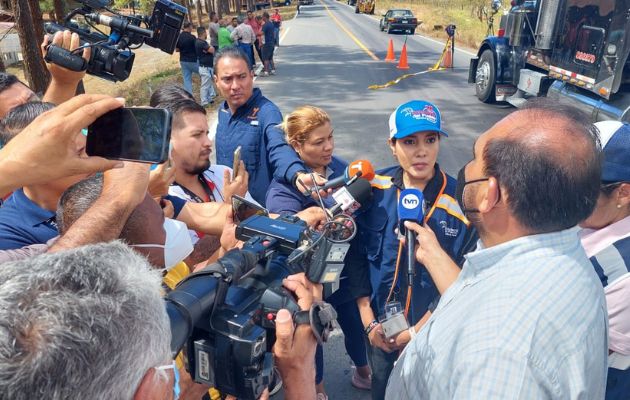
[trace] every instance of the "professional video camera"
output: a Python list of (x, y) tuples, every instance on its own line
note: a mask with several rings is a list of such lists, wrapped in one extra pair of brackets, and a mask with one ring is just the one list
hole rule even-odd
[[(319, 342), (326, 341), (337, 314), (329, 303), (317, 302), (309, 311), (301, 311), (293, 295), (282, 286), (282, 280), (289, 275), (303, 271), (311, 282), (330, 283), (339, 279), (350, 240), (356, 232), (348, 232), (348, 227), (357, 227), (348, 223), (349, 215), (340, 213), (337, 207), (335, 214), (324, 226), (322, 231), (314, 231), (296, 216), (283, 216), (275, 220), (263, 215), (254, 215), (237, 226), (236, 237), (246, 242), (242, 249), (231, 250), (216, 263), (187, 277), (166, 298), (172, 333), (171, 349), (174, 355), (186, 346), (187, 368), (195, 381), (215, 387), (222, 393), (233, 395), (240, 399), (258, 399), (273, 377), (273, 357), (271, 352), (275, 337), (275, 316), (280, 309), (289, 309), (296, 324), (308, 324)], [(365, 204), (371, 198), (371, 187), (368, 181), (359, 178), (346, 188), (358, 203)], [(274, 255), (287, 256), (285, 263)]]
[[(144, 44), (157, 48), (171, 55), (175, 48), (184, 19), (187, 12), (186, 8), (169, 0), (157, 0), (151, 17), (140, 15), (123, 15), (108, 8), (109, 0), (77, 0), (84, 6), (70, 12), (64, 19), (64, 24), (45, 23), (45, 31), (50, 34), (65, 30), (69, 30), (78, 34), (82, 45), (73, 52), (51, 44), (47, 47), (46, 61), (57, 64), (74, 71), (87, 71), (87, 73), (112, 81), (123, 81), (129, 77), (135, 57), (133, 50)], [(80, 27), (71, 19), (78, 15), (83, 16), (87, 24), (93, 28), (94, 32)], [(91, 47), (91, 56), (88, 62), (79, 53), (87, 47)], [(102, 32), (93, 24), (100, 24), (110, 27), (109, 35)], [(101, 14), (97, 10), (105, 10), (109, 15)]]

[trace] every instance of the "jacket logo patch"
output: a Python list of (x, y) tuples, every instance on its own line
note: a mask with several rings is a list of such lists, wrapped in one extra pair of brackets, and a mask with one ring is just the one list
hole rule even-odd
[(252, 120), (257, 119), (257, 114), (260, 109), (258, 107), (254, 107), (256, 108), (253, 108), (252, 112), (247, 118)]
[(453, 228), (448, 227), (447, 222), (445, 221), (440, 221), (439, 223), (442, 228), (444, 232), (445, 236), (453, 237), (457, 237), (459, 233), (459, 229)]

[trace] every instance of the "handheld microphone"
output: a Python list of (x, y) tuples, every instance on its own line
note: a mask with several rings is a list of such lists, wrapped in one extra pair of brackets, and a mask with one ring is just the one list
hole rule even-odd
[(348, 185), (340, 188), (332, 194), (336, 204), (328, 210), (326, 210), (330, 216), (334, 216), (342, 212), (348, 211), (349, 215), (353, 213), (372, 199), (372, 190), (370, 182), (363, 178), (357, 178)]
[[(374, 169), (370, 162), (366, 160), (356, 160), (349, 164), (343, 175), (328, 181), (318, 189), (326, 191), (329, 189), (334, 189), (349, 184), (355, 176), (357, 176), (371, 182), (375, 175)], [(314, 190), (314, 188), (303, 193), (308, 198)]]
[(404, 227), (404, 221), (410, 221), (419, 224), (423, 224), (424, 212), (423, 202), (424, 203), (423, 193), (417, 189), (412, 188), (408, 189), (404, 189), (400, 194), (398, 206), (399, 230), (401, 234), (404, 232), (406, 238), (407, 246), (408, 280), (409, 285), (412, 285), (413, 279), (415, 272), (414, 266), (416, 261), (415, 256), (415, 243), (416, 237), (415, 232)]

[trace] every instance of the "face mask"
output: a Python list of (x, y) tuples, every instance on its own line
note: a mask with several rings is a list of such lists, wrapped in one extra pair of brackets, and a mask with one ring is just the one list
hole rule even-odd
[(172, 362), (174, 363), (166, 365), (157, 367), (155, 367), (155, 369), (160, 370), (164, 370), (173, 369), (174, 374), (173, 391), (173, 400), (178, 400), (181, 392), (180, 387), (179, 381), (180, 379), (179, 371), (177, 368), (175, 361)]
[(181, 262), (193, 252), (193, 245), (186, 224), (180, 221), (166, 218), (163, 225), (166, 233), (165, 245), (153, 244), (143, 244), (133, 245), (133, 247), (158, 247), (164, 249), (164, 258), (165, 266), (167, 271), (174, 267)]
[(489, 178), (483, 178), (472, 180), (467, 182), (465, 176), (465, 166), (459, 170), (457, 178), (456, 193), (455, 192), (456, 199), (460, 207), (464, 213), (477, 213), (480, 211), (474, 208), (468, 209), (466, 208), (464, 200), (464, 192), (466, 185), (480, 182), (489, 180)]

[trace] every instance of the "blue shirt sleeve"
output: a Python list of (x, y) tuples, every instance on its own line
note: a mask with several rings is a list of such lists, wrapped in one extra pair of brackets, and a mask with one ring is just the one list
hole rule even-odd
[(179, 197), (171, 195), (167, 195), (163, 197), (163, 198), (170, 201), (173, 205), (174, 211), (173, 219), (177, 219), (178, 216), (181, 211), (185, 205), (187, 201)]
[(263, 128), (265, 140), (265, 146), (269, 163), (272, 169), (274, 178), (279, 182), (291, 184), (292, 177), (299, 171), (306, 169), (303, 163), (296, 153), (286, 141), (283, 133), (278, 126), (282, 121), (282, 116), (277, 107), (268, 107), (270, 108), (260, 115), (259, 120)]
[(274, 180), (271, 184), (266, 196), (266, 206), (270, 213), (285, 213), (294, 214), (304, 209), (304, 203), (295, 191), (287, 184), (282, 184)]

